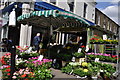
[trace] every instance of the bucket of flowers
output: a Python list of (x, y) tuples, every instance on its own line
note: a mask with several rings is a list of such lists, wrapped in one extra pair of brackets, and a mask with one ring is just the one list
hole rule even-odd
[(19, 69), (18, 71), (14, 72), (12, 79), (15, 80), (30, 80), (34, 78), (34, 73), (32, 72), (31, 71), (28, 67), (24, 69)]
[(3, 65), (9, 65), (10, 63), (11, 53), (7, 53), (5, 54), (4, 54), (0, 60), (0, 61), (2, 64)]

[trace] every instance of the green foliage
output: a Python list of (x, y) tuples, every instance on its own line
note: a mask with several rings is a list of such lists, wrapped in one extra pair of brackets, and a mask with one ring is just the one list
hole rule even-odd
[(74, 66), (68, 65), (67, 66), (62, 68), (61, 71), (64, 73), (68, 73), (68, 75), (71, 71), (72, 73), (73, 67)]
[(87, 55), (87, 59), (90, 61), (91, 60), (95, 60), (95, 58), (99, 58), (100, 61), (111, 62), (117, 63), (116, 62), (117, 60), (116, 59), (111, 57), (112, 56), (108, 56), (98, 55)]
[(39, 69), (34, 71), (34, 77), (35, 75), (34, 80), (50, 80), (52, 77), (51, 71), (45, 68), (39, 68)]
[(83, 72), (85, 71), (81, 68), (77, 68), (79, 69), (76, 69), (72, 72), (75, 74), (81, 77), (83, 77), (91, 75), (91, 72), (90, 71), (86, 72)]
[(112, 65), (108, 64), (104, 64), (96, 62), (90, 62), (92, 63), (87, 63), (88, 66), (87, 67), (83, 67), (80, 65), (74, 66), (69, 64), (64, 67), (60, 70), (62, 70), (62, 72), (69, 74), (71, 73), (77, 75), (81, 77), (88, 76), (95, 76), (101, 71), (99, 70), (103, 70), (106, 76), (108, 76), (108, 77), (112, 75), (115, 71), (115, 69)]
[(39, 53), (27, 53), (23, 52), (18, 54), (18, 58), (20, 58), (27, 59), (32, 57), (36, 57), (40, 55)]
[(76, 52), (72, 54), (74, 55), (73, 56), (77, 58), (81, 58), (86, 56), (85, 55), (82, 51), (81, 53)]

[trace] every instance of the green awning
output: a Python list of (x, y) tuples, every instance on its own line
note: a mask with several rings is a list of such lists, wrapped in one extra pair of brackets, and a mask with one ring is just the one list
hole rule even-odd
[[(64, 19), (71, 18), (69, 19), (74, 19), (75, 21), (88, 25), (86, 26), (90, 26), (90, 24), (85, 20), (81, 17), (77, 15), (70, 12), (65, 11), (51, 10), (45, 10), (43, 11), (34, 11), (30, 13), (26, 14), (24, 14), (18, 17), (17, 20), (17, 21), (21, 21), (25, 19), (27, 19), (34, 16), (39, 16), (50, 17), (51, 16), (55, 18), (58, 17), (63, 17)], [(59, 22), (58, 21), (58, 23), (59, 23)]]

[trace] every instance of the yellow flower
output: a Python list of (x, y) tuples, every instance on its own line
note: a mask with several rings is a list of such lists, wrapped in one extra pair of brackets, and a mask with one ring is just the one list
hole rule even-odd
[(83, 72), (88, 72), (88, 69), (83, 69)]
[(70, 49), (70, 46), (68, 46), (67, 49)]
[(83, 62), (82, 65), (84, 67), (88, 65), (87, 62)]

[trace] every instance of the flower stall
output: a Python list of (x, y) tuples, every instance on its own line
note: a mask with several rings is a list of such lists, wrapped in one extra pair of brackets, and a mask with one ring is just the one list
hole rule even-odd
[(104, 77), (105, 77), (109, 78), (111, 75), (112, 77), (112, 75), (115, 71), (116, 69), (110, 64), (105, 64), (97, 62), (82, 62), (82, 64), (81, 64), (78, 62), (70, 62), (69, 64), (62, 68), (62, 72), (70, 75), (73, 75), (79, 78), (86, 78), (90, 77), (89, 80), (92, 80), (93, 77), (96, 77), (100, 75), (100, 73), (104, 73)]

